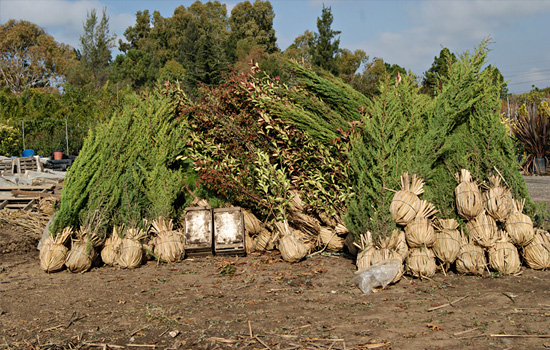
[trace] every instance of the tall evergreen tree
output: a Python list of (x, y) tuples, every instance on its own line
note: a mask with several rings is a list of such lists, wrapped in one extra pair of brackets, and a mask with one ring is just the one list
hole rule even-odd
[(86, 22), (84, 24), (84, 33), (80, 36), (81, 50), (81, 62), (84, 68), (90, 72), (92, 81), (94, 82), (96, 87), (104, 84), (108, 76), (108, 69), (111, 62), (111, 48), (115, 47), (115, 35), (110, 35), (109, 24), (109, 19), (106, 14), (105, 6), (102, 11), (102, 16), (100, 21), (94, 8), (88, 13)]
[(333, 16), (331, 12), (331, 8), (323, 6), (321, 18), (317, 18), (317, 25), (318, 33), (315, 33), (312, 43), (310, 45), (312, 60), (312, 64), (320, 67), (328, 71), (337, 76), (339, 75), (340, 68), (338, 63), (340, 52), (339, 45), (340, 39), (335, 37), (342, 32), (333, 30), (331, 27), (333, 20)]

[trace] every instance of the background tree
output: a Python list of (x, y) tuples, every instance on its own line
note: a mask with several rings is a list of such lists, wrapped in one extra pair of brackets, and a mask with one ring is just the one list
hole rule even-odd
[(229, 48), (229, 56), (232, 61), (239, 61), (246, 57), (253, 48), (258, 47), (267, 54), (270, 54), (279, 51), (276, 41), (275, 31), (273, 27), (273, 22), (275, 15), (271, 3), (268, 1), (256, 0), (252, 5), (248, 0), (238, 4), (232, 9), (230, 19), (229, 17), (230, 35), (228, 44)]
[(434, 57), (434, 61), (432, 65), (429, 70), (425, 74), (425, 76), (422, 82), (422, 92), (427, 94), (432, 97), (441, 92), (442, 86), (441, 79), (448, 77), (450, 73), (449, 70), (453, 63), (457, 61), (456, 55), (450, 52), (449, 48), (443, 48), (440, 52), (439, 57)]
[(9, 20), (8, 22), (0, 26), (0, 88), (8, 87), (12, 92), (21, 92), (29, 88), (59, 87), (65, 82), (65, 69), (75, 56), (73, 51), (66, 45), (55, 41), (53, 37), (46, 33), (43, 29), (28, 21), (21, 21)]
[(356, 73), (362, 65), (366, 64), (368, 60), (368, 57), (364, 51), (359, 49), (352, 52), (347, 49), (342, 49), (340, 55), (340, 77), (348, 84), (352, 85), (354, 80), (356, 76)]
[(294, 42), (284, 51), (284, 55), (288, 58), (293, 59), (299, 62), (307, 63), (311, 64), (312, 58), (311, 50), (309, 44), (313, 43), (314, 37), (314, 33), (308, 30), (306, 30), (303, 34), (295, 38)]
[(100, 21), (94, 8), (88, 13), (86, 22), (84, 24), (84, 33), (80, 36), (81, 50), (81, 60), (82, 68), (87, 70), (90, 74), (90, 82), (93, 82), (96, 87), (101, 86), (105, 83), (108, 77), (108, 71), (111, 60), (111, 48), (115, 47), (115, 40), (116, 36), (110, 34), (108, 21), (110, 20), (106, 15), (106, 8), (104, 7), (102, 11), (102, 16)]
[(318, 33), (315, 33), (312, 43), (309, 44), (312, 58), (312, 64), (320, 67), (328, 71), (337, 76), (339, 75), (340, 68), (339, 65), (339, 53), (340, 55), (339, 45), (340, 39), (335, 37), (342, 32), (333, 30), (331, 27), (333, 20), (333, 16), (331, 12), (331, 8), (323, 6), (321, 18), (317, 18), (317, 25)]

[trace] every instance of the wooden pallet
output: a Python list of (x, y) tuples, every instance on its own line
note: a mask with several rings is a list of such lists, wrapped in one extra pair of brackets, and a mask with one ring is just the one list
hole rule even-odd
[(214, 231), (214, 255), (246, 255), (245, 244), (245, 237), (243, 211), (240, 207), (232, 207), (230, 208), (221, 208), (213, 210)]
[(14, 168), (14, 173), (16, 169), (17, 174), (18, 173), (23, 173), (28, 170), (31, 171), (40, 171), (41, 169), (40, 160), (39, 162), (39, 157), (35, 156), (30, 156), (32, 157), (13, 158)]
[(0, 186), (0, 209), (23, 210), (32, 210), (36, 208), (40, 198), (51, 196), (55, 187), (55, 184), (50, 184), (48, 185), (26, 186)]

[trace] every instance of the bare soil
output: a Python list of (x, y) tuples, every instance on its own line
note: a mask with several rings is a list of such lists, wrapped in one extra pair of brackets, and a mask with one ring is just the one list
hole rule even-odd
[(200, 257), (169, 265), (151, 261), (133, 271), (101, 266), (83, 274), (72, 274), (66, 271), (48, 275), (39, 268), (37, 244), (40, 237), (16, 226), (8, 226), (0, 221), (0, 349), (372, 349), (541, 349), (550, 348), (550, 272), (523, 269), (520, 276), (503, 276), (488, 272), (482, 277), (437, 273), (435, 278), (422, 280), (406, 277), (396, 284), (366, 295), (350, 283), (356, 269), (351, 256), (320, 254), (295, 264), (285, 263), (277, 253), (239, 257)]

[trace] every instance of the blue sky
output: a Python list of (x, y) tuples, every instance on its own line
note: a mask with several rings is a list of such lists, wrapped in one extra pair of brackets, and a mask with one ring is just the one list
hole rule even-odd
[[(510, 92), (520, 93), (529, 91), (532, 85), (542, 88), (550, 86), (550, 0), (317, 0), (270, 0), (276, 16), (274, 22), (279, 48), (285, 50), (304, 30), (317, 31), (316, 20), (320, 17), (323, 5), (330, 7), (334, 18), (332, 29), (341, 31), (340, 47), (352, 50), (363, 49), (370, 58), (379, 57), (392, 64), (397, 64), (420, 76), (429, 69), (442, 47), (447, 47), (453, 52), (460, 54), (467, 50), (472, 51), (484, 38), (491, 37), (492, 41), (489, 61), (500, 69), (508, 83)], [(138, 10), (157, 10), (165, 17), (172, 16), (174, 9), (180, 5), (189, 6), (193, 1), (147, 0), (0, 0), (0, 24), (10, 19), (26, 19), (41, 26), (58, 41), (77, 47), (87, 13), (92, 7), (100, 11), (106, 5), (112, 32), (121, 37), (126, 28), (135, 23), (135, 15)], [(238, 1), (220, 1), (227, 5), (228, 15)]]

